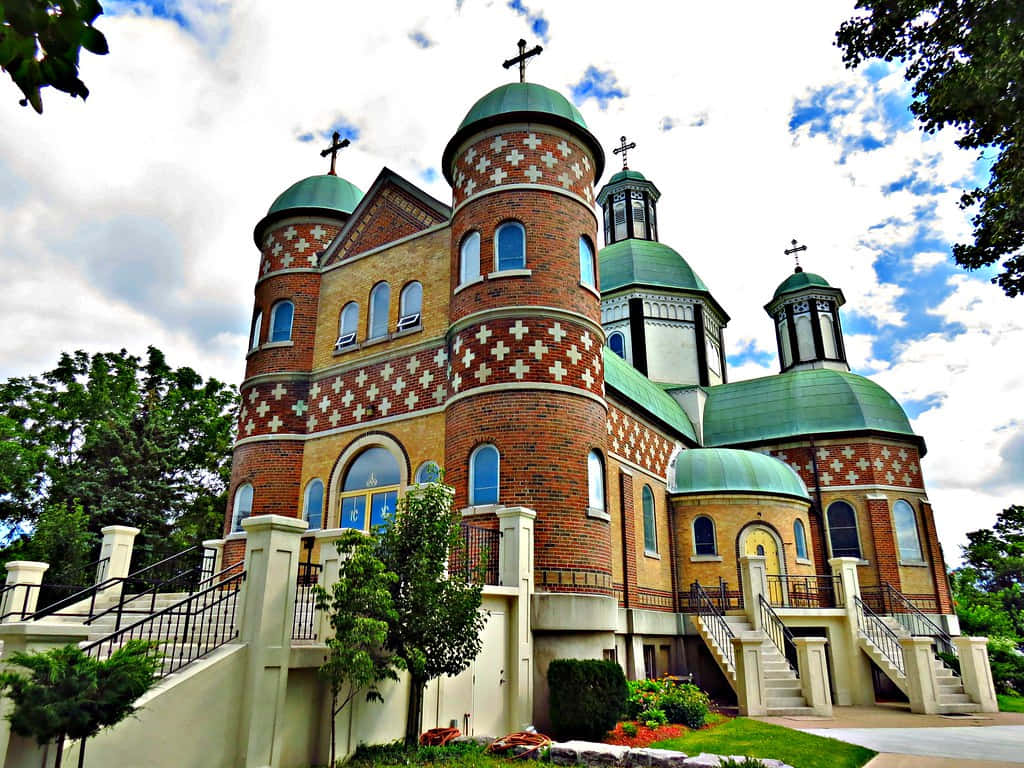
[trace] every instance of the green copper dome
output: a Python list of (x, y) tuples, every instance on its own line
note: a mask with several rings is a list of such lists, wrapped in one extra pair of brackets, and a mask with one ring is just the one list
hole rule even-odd
[(801, 269), (790, 276), (779, 285), (774, 294), (773, 298), (778, 298), (785, 294), (797, 291), (814, 286), (826, 288), (831, 288), (828, 282), (823, 278), (817, 274), (806, 272)]
[(750, 451), (719, 448), (683, 450), (676, 459), (671, 493), (688, 494), (719, 493), (751, 493), (795, 497), (809, 501), (809, 495), (802, 481), (795, 471), (782, 461), (766, 455)]
[(822, 436), (861, 432), (887, 433), (912, 439), (920, 444), (924, 453), (923, 440), (914, 434), (908, 419), (900, 404), (883, 388), (866, 378), (849, 372), (826, 369), (808, 369), (710, 387), (704, 413), (704, 444), (708, 446), (754, 445), (805, 436)]
[(254, 228), (254, 239), (259, 248), (263, 231), (274, 222), (291, 215), (324, 215), (351, 214), (359, 203), (363, 196), (362, 191), (345, 179), (335, 175), (325, 174), (308, 177), (293, 184), (277, 197), (263, 218)]
[(707, 293), (707, 286), (678, 252), (661, 242), (630, 238), (608, 245), (599, 252), (599, 259), (601, 291), (605, 293), (629, 285), (644, 285), (682, 289)]
[(625, 169), (614, 174), (606, 184), (611, 184), (625, 180), (642, 181), (647, 181), (646, 177), (641, 172)]
[(594, 155), (595, 161), (595, 180), (601, 176), (604, 164), (604, 152), (599, 142), (590, 132), (579, 110), (560, 93), (537, 83), (521, 83), (517, 82), (499, 86), (476, 101), (467, 113), (444, 151), (442, 165), (447, 180), (452, 183), (451, 169), (453, 157), (462, 141), (472, 133), (498, 124), (518, 122), (546, 122), (569, 131), (583, 139)]

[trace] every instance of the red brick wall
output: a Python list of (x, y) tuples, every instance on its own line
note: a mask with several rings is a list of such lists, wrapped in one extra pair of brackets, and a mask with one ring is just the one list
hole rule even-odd
[(246, 539), (236, 539), (225, 543), (222, 555), (222, 570), (236, 563), (244, 561), (246, 549)]
[(225, 535), (229, 534), (233, 512), (235, 491), (239, 485), (248, 482), (253, 485), (253, 502), (252, 515), (274, 514), (297, 518), (300, 512), (301, 494), (299, 484), (303, 453), (303, 443), (294, 441), (269, 441), (241, 445), (235, 448), (225, 524)]
[(892, 525), (889, 503), (886, 499), (868, 499), (866, 503), (868, 510), (875, 553), (875, 566), (880, 580), (887, 582), (897, 590), (901, 589), (901, 582), (899, 570), (899, 564)]
[(274, 275), (256, 285), (254, 316), (257, 311), (263, 311), (260, 344), (266, 344), (269, 338), (272, 306), (278, 301), (288, 299), (294, 303), (294, 311), (290, 346), (276, 346), (257, 350), (248, 355), (245, 375), (247, 379), (255, 375), (285, 370), (307, 370), (311, 369), (319, 299), (320, 275), (316, 273), (284, 273), (279, 275)]
[(434, 211), (427, 209), (411, 196), (389, 183), (383, 188), (360, 218), (350, 228), (345, 240), (341, 243), (328, 264), (344, 260), (443, 222)]
[(620, 471), (618, 479), (619, 483), (622, 528), (621, 532), (622, 540), (622, 550), (624, 558), (624, 582), (622, 586), (623, 592), (621, 604), (626, 608), (633, 607), (634, 598), (637, 589), (636, 530), (633, 477), (625, 472)]
[(925, 543), (931, 564), (932, 575), (935, 583), (935, 591), (939, 612), (943, 614), (950, 614), (955, 613), (947, 575), (947, 569), (937, 533), (932, 506), (927, 502), (921, 502), (921, 518), (925, 533)]

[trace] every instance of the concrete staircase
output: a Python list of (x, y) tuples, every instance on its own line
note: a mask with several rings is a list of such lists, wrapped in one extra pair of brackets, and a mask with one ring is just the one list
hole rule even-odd
[[(764, 636), (762, 647), (763, 679), (769, 716), (812, 715), (814, 711), (807, 704), (802, 692), (800, 680), (785, 657), (768, 637)], [(701, 635), (727, 680), (735, 691), (737, 687), (736, 672), (728, 656), (719, 645), (701, 617), (695, 617), (695, 622)], [(725, 621), (734, 636), (754, 633), (753, 625), (743, 616), (724, 616)]]

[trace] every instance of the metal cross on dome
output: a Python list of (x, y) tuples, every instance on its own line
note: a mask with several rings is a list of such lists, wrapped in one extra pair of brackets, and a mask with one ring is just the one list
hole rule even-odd
[(520, 39), (517, 44), (519, 51), (519, 55), (503, 62), (503, 68), (508, 69), (515, 64), (519, 65), (520, 82), (525, 83), (525, 68), (527, 59), (540, 54), (544, 48), (537, 44), (534, 48), (527, 52), (525, 39)]
[(337, 152), (350, 145), (351, 141), (347, 138), (339, 142), (340, 137), (340, 133), (336, 131), (333, 133), (331, 146), (325, 149), (320, 152), (321, 157), (326, 157), (329, 153), (331, 156), (331, 163), (328, 175), (336, 175), (335, 168)]
[(784, 250), (784, 255), (793, 255), (796, 263), (795, 266), (795, 272), (803, 272), (802, 268), (799, 263), (799, 253), (807, 250), (807, 245), (797, 245), (797, 240), (792, 238), (791, 243), (792, 247)]
[(627, 157), (627, 151), (636, 147), (635, 142), (626, 143), (626, 136), (622, 136), (620, 139), (620, 147), (613, 149), (613, 154), (621, 154), (623, 162), (623, 171), (628, 170)]

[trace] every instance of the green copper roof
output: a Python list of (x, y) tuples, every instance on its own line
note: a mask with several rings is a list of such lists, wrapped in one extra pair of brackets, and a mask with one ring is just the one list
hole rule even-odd
[(555, 115), (570, 120), (586, 130), (587, 126), (580, 112), (560, 93), (536, 83), (511, 83), (496, 88), (478, 100), (469, 111), (459, 126), (459, 131), (472, 124), (498, 115), (522, 112), (539, 112)]
[(614, 174), (606, 184), (610, 184), (626, 180), (647, 181), (646, 177), (641, 173), (633, 170), (625, 169)]
[(599, 259), (601, 291), (605, 293), (629, 285), (639, 284), (704, 292), (708, 292), (707, 286), (677, 251), (659, 242), (630, 238), (605, 247), (599, 253)]
[(769, 456), (751, 451), (721, 448), (687, 449), (677, 455), (671, 493), (695, 494), (704, 493), (757, 493), (796, 497), (809, 501), (809, 495), (802, 481), (795, 471), (782, 461)]
[(827, 281), (817, 274), (806, 272), (801, 270), (791, 275), (779, 285), (774, 294), (774, 298), (778, 298), (784, 294), (789, 293), (813, 286), (824, 287), (828, 288), (831, 287)]
[(364, 194), (347, 180), (337, 176), (325, 174), (309, 177), (295, 183), (278, 196), (268, 211), (268, 216), (287, 210), (315, 208), (324, 209), (349, 214), (355, 209)]
[(603, 347), (604, 373), (606, 385), (610, 386), (641, 408), (692, 441), (696, 444), (696, 434), (688, 417), (674, 399), (607, 347)]
[(826, 369), (809, 369), (710, 387), (704, 413), (704, 445), (709, 446), (756, 444), (805, 435), (866, 431), (874, 431), (912, 437), (924, 444), (913, 432), (906, 415), (897, 401), (879, 385), (856, 374)]

